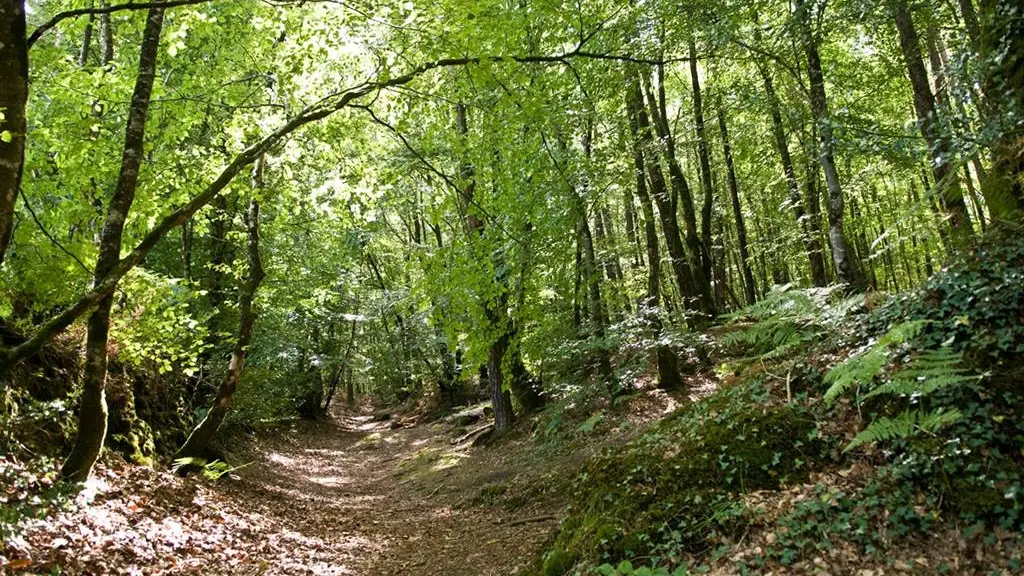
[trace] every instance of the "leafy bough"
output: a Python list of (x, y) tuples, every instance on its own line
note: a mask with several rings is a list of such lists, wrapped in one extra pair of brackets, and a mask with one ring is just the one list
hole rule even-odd
[(223, 191), (240, 172), (305, 125), (327, 118), (365, 96), (407, 84), (429, 71), (460, 66), (507, 62), (523, 64), (544, 64), (569, 65), (570, 60), (578, 58), (656, 64), (670, 60), (652, 60), (623, 55), (590, 52), (585, 50), (585, 45), (599, 29), (582, 38), (574, 48), (560, 54), (546, 55), (524, 55), (447, 58), (425, 63), (397, 76), (390, 76), (387, 71), (381, 71), (378, 77), (330, 95), (311, 105), (256, 143), (239, 153), (213, 181), (187, 203), (163, 218), (128, 255), (118, 261), (104, 278), (96, 283), (77, 301), (39, 326), (35, 333), (17, 346), (0, 348), (0, 371), (5, 371), (15, 364), (35, 354), (50, 340), (92, 309), (116, 288), (121, 279), (130, 271), (141, 263), (155, 246), (172, 230), (182, 225)]

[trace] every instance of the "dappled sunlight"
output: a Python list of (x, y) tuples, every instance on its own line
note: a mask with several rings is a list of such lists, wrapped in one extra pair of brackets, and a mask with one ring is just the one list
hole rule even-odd
[(311, 476), (309, 480), (317, 484), (328, 487), (337, 487), (347, 485), (353, 483), (353, 477), (325, 476), (321, 477)]
[(431, 471), (440, 471), (452, 468), (458, 466), (466, 459), (470, 457), (470, 455), (465, 453), (451, 452), (443, 454), (436, 463), (431, 466)]

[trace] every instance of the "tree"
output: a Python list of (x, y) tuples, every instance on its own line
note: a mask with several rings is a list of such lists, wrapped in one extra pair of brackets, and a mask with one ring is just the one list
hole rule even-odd
[(818, 142), (819, 161), (824, 172), (828, 195), (829, 240), (837, 273), (852, 290), (863, 291), (867, 285), (859, 264), (851, 253), (844, 228), (844, 197), (835, 160), (833, 131), (826, 92), (824, 76), (808, 0), (795, 0), (794, 5), (798, 39), (806, 58), (810, 89), (810, 100)]
[[(247, 229), (247, 252), (248, 276), (238, 293), (239, 323), (238, 330), (227, 371), (218, 389), (212, 405), (204, 417), (175, 455), (176, 459), (201, 457), (228, 413), (232, 397), (240, 383), (247, 352), (252, 341), (253, 327), (257, 316), (253, 304), (258, 289), (265, 276), (260, 250), (260, 201), (255, 195), (250, 201), (245, 218)], [(253, 170), (253, 182), (254, 194), (260, 194), (264, 186), (264, 159), (260, 158)], [(354, 342), (355, 319), (353, 320), (351, 338)], [(350, 355), (346, 352), (346, 362)]]
[(26, 24), (25, 3), (21, 0), (4, 0), (0, 5), (0, 264), (2, 264), (13, 234), (14, 222), (14, 208), (21, 184), (24, 164), (27, 123), (26, 118), (29, 78), (28, 47), (26, 41)]
[(941, 203), (954, 237), (958, 246), (964, 246), (973, 235), (970, 219), (954, 166), (948, 139), (941, 134), (935, 100), (929, 85), (927, 72), (922, 59), (920, 43), (909, 8), (904, 0), (897, 0), (893, 7), (894, 20), (899, 34), (900, 44), (914, 93), (914, 104), (921, 132), (929, 147), (929, 162), (936, 187), (941, 197)]
[[(143, 158), (146, 122), (153, 88), (164, 13), (164, 9), (158, 6), (148, 10), (140, 53), (138, 75), (131, 101), (118, 180), (108, 208), (100, 240), (100, 251), (94, 271), (94, 285), (101, 285), (119, 262), (125, 223), (135, 197)], [(62, 475), (69, 480), (80, 481), (87, 479), (103, 446), (107, 424), (107, 407), (105, 397), (105, 383), (107, 375), (107, 350), (113, 294), (107, 294), (98, 300), (96, 308), (89, 319), (82, 397), (79, 412), (78, 431), (74, 446), (62, 467)]]

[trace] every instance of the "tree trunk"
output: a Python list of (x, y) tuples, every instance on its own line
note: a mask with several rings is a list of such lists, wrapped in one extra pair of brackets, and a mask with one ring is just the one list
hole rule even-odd
[[(164, 12), (162, 8), (156, 7), (148, 11), (140, 54), (139, 70), (130, 106), (120, 169), (116, 186), (108, 208), (100, 241), (100, 248), (94, 272), (94, 284), (103, 281), (119, 261), (124, 225), (134, 200), (142, 161), (146, 121), (154, 80)], [(88, 323), (85, 366), (77, 437), (71, 452), (62, 467), (61, 476), (72, 481), (83, 481), (88, 478), (103, 446), (107, 423), (107, 408), (105, 398), (105, 384), (107, 369), (107, 350), (110, 314), (114, 298), (111, 293), (100, 300)]]
[(706, 134), (702, 95), (699, 76), (695, 44), (692, 37), (689, 42), (689, 63), (697, 140), (698, 158), (700, 169), (703, 198), (701, 229), (701, 250), (700, 257), (702, 270), (705, 278), (711, 278), (712, 274), (711, 250), (712, 234), (713, 188), (710, 160), (710, 152)]
[(844, 197), (834, 157), (834, 139), (825, 88), (823, 72), (817, 43), (812, 26), (812, 19), (807, 6), (807, 0), (795, 0), (795, 14), (801, 43), (807, 60), (810, 89), (810, 101), (819, 143), (819, 160), (824, 171), (828, 194), (829, 241), (837, 274), (853, 291), (862, 292), (866, 289), (866, 282), (859, 264), (851, 252), (844, 229)]
[[(114, 55), (114, 47), (113, 30), (110, 13), (105, 13), (100, 15), (100, 61), (102, 66), (107, 66), (113, 61)], [(109, 4), (108, 0), (101, 0), (100, 3), (101, 8), (107, 8)]]
[[(647, 151), (645, 162), (651, 186), (651, 193), (656, 203), (676, 283), (683, 305), (687, 310), (699, 312), (701, 308), (698, 300), (695, 296), (697, 292), (694, 282), (693, 273), (684, 248), (676, 214), (676, 203), (670, 198), (661, 168), (657, 160), (658, 153), (654, 143), (647, 114), (643, 106), (643, 93), (639, 76), (635, 70), (630, 70), (629, 93), (633, 101), (632, 107), (636, 111), (639, 139), (642, 150)], [(692, 215), (692, 201), (689, 210), (683, 211)], [(687, 189), (684, 199), (690, 196)]]
[[(510, 392), (504, 387), (502, 364), (509, 342), (508, 328), (505, 324), (507, 292), (499, 287), (499, 294), (485, 305), (485, 313), (491, 329), (500, 332), (500, 336), (490, 345), (487, 364), (487, 371), (488, 390), (495, 416), (495, 428), (494, 437), (499, 438), (509, 431), (514, 418)], [(483, 233), (483, 222), (468, 208), (473, 203), (476, 184), (474, 167), (468, 162), (462, 162), (460, 166), (461, 196), (466, 215), (466, 228), (470, 238), (479, 238)], [(460, 102), (456, 105), (456, 125), (463, 138), (468, 135), (468, 118), (466, 106)]]
[(89, 14), (88, 16), (86, 25), (83, 32), (82, 41), (78, 61), (79, 67), (85, 67), (88, 62), (88, 58), (90, 51), (93, 32), (94, 18), (94, 14)]
[[(658, 99), (656, 100), (650, 85), (645, 90), (654, 126), (659, 138), (665, 144), (662, 148), (664, 157), (668, 167), (673, 194), (669, 198), (666, 192), (665, 208), (671, 208), (674, 222), (678, 200), (682, 202), (685, 233), (686, 249), (683, 262), (687, 264), (686, 274), (690, 279), (691, 288), (688, 290), (681, 286), (681, 291), (689, 302), (688, 308), (702, 312), (707, 318), (715, 315), (714, 302), (709, 275), (704, 272), (703, 255), (696, 219), (696, 212), (691, 191), (676, 155), (675, 141), (670, 129), (665, 103), (664, 84), (663, 78), (658, 86)], [(650, 125), (644, 112), (641, 128), (641, 138), (649, 138), (643, 134), (650, 132)], [(651, 181), (656, 203), (659, 197), (658, 184)], [(663, 204), (659, 203), (659, 214)], [(661, 187), (665, 180), (661, 177)]]
[(969, 243), (973, 235), (970, 219), (952, 158), (948, 138), (943, 137), (939, 125), (935, 98), (929, 85), (927, 72), (922, 59), (920, 43), (910, 12), (904, 0), (897, 0), (893, 13), (901, 47), (914, 95), (914, 105), (921, 133), (929, 147), (929, 163), (935, 184), (941, 196), (945, 219), (950, 226), (955, 244), (960, 248)]
[(13, 234), (15, 205), (22, 179), (27, 131), (26, 112), (29, 77), (28, 53), (26, 39), (26, 23), (25, 2), (21, 0), (0, 0), (0, 119), (0, 191), (0, 265), (3, 262)]
[[(630, 252), (633, 256), (633, 267), (644, 266), (643, 254), (640, 247), (640, 241), (637, 232), (637, 216), (632, 191), (626, 186), (623, 191), (624, 213), (625, 223), (627, 238), (630, 245)], [(641, 172), (637, 175), (638, 181), (642, 181), (644, 178), (643, 172), (641, 167)]]
[(750, 264), (750, 258), (748, 246), (747, 233), (739, 197), (738, 187), (724, 109), (719, 104), (718, 117), (719, 127), (722, 140), (723, 151), (727, 172), (727, 176), (737, 233), (738, 247), (741, 260), (740, 264), (744, 281), (744, 288), (747, 304), (753, 304), (757, 299), (755, 282)]
[(993, 162), (982, 188), (993, 224), (1014, 224), (1019, 222), (1019, 212), (1024, 211), (1024, 146), (1022, 142), (1020, 118), (1024, 111), (1024, 0), (981, 0), (979, 5), (980, 27), (979, 50), (985, 71), (982, 84), (987, 98), (995, 102), (989, 107), (995, 109), (1000, 135), (991, 146)]
[[(239, 318), (238, 334), (232, 353), (227, 372), (219, 387), (212, 406), (175, 455), (175, 459), (201, 457), (228, 412), (232, 397), (240, 382), (247, 351), (252, 339), (252, 330), (257, 315), (252, 306), (255, 295), (265, 275), (262, 264), (259, 246), (259, 226), (260, 208), (259, 203), (254, 197), (250, 202), (246, 218), (248, 235), (247, 252), (249, 275), (238, 294)], [(260, 159), (254, 169), (253, 186), (258, 189), (263, 186), (263, 174), (264, 161)]]
[(626, 103), (631, 135), (637, 196), (639, 200), (644, 222), (644, 230), (648, 268), (648, 277), (646, 297), (640, 309), (640, 313), (650, 328), (652, 341), (656, 342), (654, 354), (658, 371), (659, 387), (666, 389), (680, 389), (683, 384), (676, 354), (663, 340), (663, 325), (659, 308), (660, 292), (660, 250), (651, 198), (646, 186), (644, 175), (645, 166), (644, 149), (639, 125), (639, 116), (642, 112), (642, 107), (634, 89), (627, 98)]
[(780, 158), (789, 193), (789, 202), (795, 218), (809, 263), (813, 285), (819, 287), (825, 286), (829, 283), (823, 256), (820, 236), (813, 233), (813, 227), (805, 218), (806, 214), (789, 147), (778, 99), (770, 72), (761, 68), (772, 124), (772, 130), (777, 152)]

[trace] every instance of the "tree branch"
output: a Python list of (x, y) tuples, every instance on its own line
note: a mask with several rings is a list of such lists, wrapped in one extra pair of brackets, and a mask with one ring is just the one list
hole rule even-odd
[(158, 7), (168, 8), (172, 7), (205, 3), (213, 0), (169, 0), (153, 2), (142, 2), (138, 3), (131, 1), (126, 3), (106, 6), (75, 9), (62, 12), (57, 14), (34, 30), (27, 40), (27, 45), (29, 49), (45, 34), (62, 21), (87, 15), (97, 15), (129, 10), (145, 10)]

